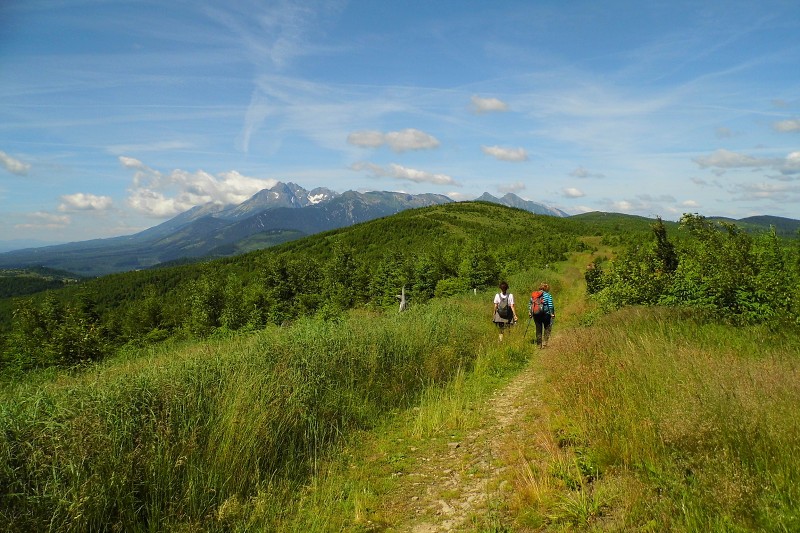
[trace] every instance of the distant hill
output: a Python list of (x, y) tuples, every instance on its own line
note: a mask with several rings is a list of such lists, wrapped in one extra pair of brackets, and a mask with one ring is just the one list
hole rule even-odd
[[(601, 212), (588, 212), (568, 217), (570, 220), (582, 222), (587, 225), (587, 234), (598, 235), (617, 234), (633, 232), (649, 232), (655, 219), (640, 216), (617, 213)], [(664, 221), (667, 226), (677, 226), (675, 222)]]
[[(0, 268), (27, 268), (38, 266), (63, 270), (87, 277), (189, 262), (202, 258), (226, 257), (278, 245), (303, 237), (395, 214), (408, 209), (453, 203), (449, 197), (436, 194), (410, 194), (394, 192), (364, 192), (348, 191), (341, 194), (325, 188), (317, 188), (309, 191), (294, 183), (278, 183), (274, 187), (260, 191), (241, 204), (227, 205), (212, 203), (196, 206), (158, 225), (133, 235), (14, 250), (0, 253)], [(647, 231), (654, 220), (643, 217), (610, 213), (586, 213), (568, 218), (590, 224), (586, 232), (598, 235), (602, 232), (623, 233), (631, 231)], [(520, 209), (536, 214), (564, 218), (568, 217), (566, 212), (509, 193), (500, 198), (485, 193), (476, 200)], [(774, 225), (781, 236), (796, 236), (800, 221), (778, 217), (764, 216), (732, 221), (751, 231), (758, 231)]]
[(308, 191), (295, 184), (279, 183), (270, 189), (263, 190), (241, 204), (225, 206), (213, 203), (197, 206), (157, 226), (132, 235), (14, 251), (0, 254), (0, 268), (16, 268), (38, 266), (61, 269), (85, 276), (93, 276), (152, 267), (160, 264), (200, 257), (231, 255), (277, 244), (301, 237), (390, 215), (408, 209), (453, 202), (444, 195), (426, 194), (415, 195), (392, 192), (348, 192), (341, 194), (323, 188)]
[(37, 293), (45, 290), (61, 288), (78, 282), (82, 280), (69, 272), (40, 267), (27, 269), (10, 269), (0, 270), (0, 298), (5, 298)]
[(709, 217), (710, 220), (733, 223), (746, 231), (755, 232), (766, 231), (775, 226), (776, 234), (781, 237), (797, 237), (800, 230), (800, 220), (793, 219), (782, 217), (765, 215), (748, 217), (737, 220), (725, 217)]
[(559, 217), (566, 217), (569, 215), (561, 210), (535, 202), (525, 200), (512, 193), (508, 193), (501, 198), (497, 198), (488, 193), (484, 193), (483, 195), (476, 199), (476, 201), (484, 201), (521, 209), (534, 213)]

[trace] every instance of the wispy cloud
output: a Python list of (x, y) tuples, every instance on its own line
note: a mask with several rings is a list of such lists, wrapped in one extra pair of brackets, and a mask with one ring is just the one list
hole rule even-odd
[(60, 215), (44, 212), (36, 212), (25, 215), (29, 222), (15, 225), (15, 228), (24, 229), (60, 229), (66, 227), (71, 223), (71, 218), (66, 215)]
[(792, 119), (788, 120), (785, 120), (774, 123), (773, 126), (774, 129), (779, 132), (800, 132), (800, 119)]
[(505, 102), (499, 99), (491, 97), (489, 98), (485, 98), (474, 95), (471, 98), (471, 108), (473, 112), (479, 114), (497, 112), (505, 112), (509, 110), (509, 105)]
[(720, 149), (707, 156), (700, 156), (693, 159), (702, 168), (730, 169), (737, 168), (762, 168), (771, 166), (775, 164), (775, 159), (762, 158), (758, 158), (744, 154), (723, 149)]
[(423, 171), (406, 167), (393, 163), (386, 167), (367, 162), (359, 162), (352, 165), (352, 169), (358, 171), (366, 171), (375, 177), (385, 177), (399, 180), (410, 181), (416, 183), (428, 183), (436, 185), (441, 185), (462, 186), (455, 179), (448, 175)]
[(591, 172), (582, 166), (580, 166), (569, 173), (570, 176), (578, 178), (601, 178), (605, 177), (602, 173), (595, 173)]
[(720, 149), (707, 156), (700, 156), (693, 159), (702, 168), (708, 168), (718, 175), (723, 174), (726, 170), (741, 169), (764, 169), (779, 172), (781, 176), (777, 179), (791, 179), (791, 175), (800, 174), (800, 151), (791, 152), (785, 158), (768, 158), (754, 157), (746, 154)]
[(760, 183), (752, 183), (736, 184), (734, 187), (738, 194), (735, 199), (751, 201), (754, 200), (770, 200), (785, 203), (800, 201), (800, 185), (796, 184), (780, 183), (770, 183), (762, 182)]
[(497, 190), (501, 193), (515, 193), (520, 192), (526, 189), (526, 185), (520, 181), (508, 184), (502, 184), (497, 187)]
[(508, 148), (497, 146), (482, 146), (481, 148), (484, 154), (490, 155), (496, 159), (511, 162), (520, 162), (528, 160), (528, 155), (526, 150), (522, 147), (514, 148)]
[(384, 133), (374, 130), (354, 132), (347, 136), (347, 143), (357, 146), (371, 148), (376, 148), (385, 145), (389, 146), (394, 152), (403, 152), (411, 150), (416, 150), (431, 149), (439, 147), (440, 143), (435, 137), (417, 129), (410, 128), (402, 130)]
[(30, 169), (30, 165), (0, 150), (0, 165), (9, 172), (16, 175), (22, 176), (26, 175)]
[(183, 141), (161, 141), (159, 142), (135, 144), (113, 145), (107, 148), (110, 153), (118, 156), (126, 153), (137, 152), (157, 152), (183, 150), (193, 148), (193, 144)]

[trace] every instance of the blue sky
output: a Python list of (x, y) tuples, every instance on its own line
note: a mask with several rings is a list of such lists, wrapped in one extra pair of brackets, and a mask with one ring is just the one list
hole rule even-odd
[(237, 203), (277, 181), (292, 181), (306, 188), (434, 192), (460, 199), (508, 192), (574, 213), (600, 210), (676, 219), (685, 212), (736, 217), (766, 214), (800, 218), (800, 4), (796, 1), (417, 1), (240, 1), (6, 0), (0, 3), (0, 239), (80, 240), (135, 233), (204, 202)]

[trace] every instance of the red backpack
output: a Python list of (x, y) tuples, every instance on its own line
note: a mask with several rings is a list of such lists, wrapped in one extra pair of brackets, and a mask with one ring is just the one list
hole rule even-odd
[(541, 316), (547, 314), (548, 312), (543, 296), (544, 292), (540, 290), (534, 291), (531, 295), (531, 312), (533, 315), (537, 315)]

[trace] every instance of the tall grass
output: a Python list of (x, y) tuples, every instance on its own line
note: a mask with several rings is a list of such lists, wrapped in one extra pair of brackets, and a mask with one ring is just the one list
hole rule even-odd
[(224, 530), (246, 501), (256, 501), (269, 512), (280, 513), (282, 497), (291, 497), (292, 483), (308, 479), (322, 453), (352, 429), (373, 427), (387, 411), (409, 405), (429, 386), (445, 382), (473, 364), (477, 341), (487, 336), (485, 321), (475, 319), (489, 312), (475, 300), (435, 302), (392, 317), (355, 313), (338, 322), (305, 319), (290, 327), (170, 349), (154, 349), (123, 361), (110, 362), (76, 376), (63, 375), (53, 382), (17, 386), (5, 391), (0, 406), (0, 484), (5, 492), (0, 504), (0, 521), (11, 531), (74, 531), (103, 530), (148, 531), (186, 529)]
[[(585, 527), (615, 524), (612, 528), (687, 531), (800, 531), (800, 337), (797, 332), (771, 333), (764, 327), (737, 328), (698, 322), (691, 315), (655, 309), (629, 309), (611, 315), (593, 327), (584, 328), (559, 339), (557, 350), (545, 352), (541, 361), (550, 383), (547, 396), (555, 445), (548, 475), (559, 477), (553, 465), (564, 464), (563, 451), (571, 451), (572, 472), (560, 477), (569, 480), (567, 494), (540, 512), (544, 522), (568, 522), (580, 512), (565, 512), (564, 506), (591, 500), (593, 512), (574, 522)], [(599, 488), (607, 496), (598, 501)]]

